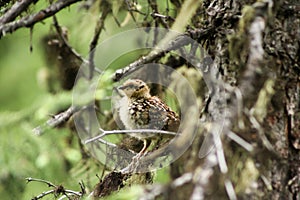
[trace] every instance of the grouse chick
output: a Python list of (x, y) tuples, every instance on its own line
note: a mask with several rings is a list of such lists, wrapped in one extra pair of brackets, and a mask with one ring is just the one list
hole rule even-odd
[[(121, 86), (117, 88), (118, 93), (123, 97), (119, 102), (119, 116), (121, 121), (124, 125), (126, 129), (130, 130), (135, 129), (152, 129), (170, 131), (176, 132), (180, 124), (180, 120), (177, 114), (168, 107), (162, 100), (155, 96), (151, 96), (149, 88), (146, 83), (141, 80), (137, 79), (129, 79)], [(150, 136), (146, 133), (135, 133), (130, 135), (144, 141), (144, 146), (140, 153), (142, 153), (146, 150), (149, 145), (146, 139)], [(161, 135), (157, 135), (158, 137), (162, 137)]]

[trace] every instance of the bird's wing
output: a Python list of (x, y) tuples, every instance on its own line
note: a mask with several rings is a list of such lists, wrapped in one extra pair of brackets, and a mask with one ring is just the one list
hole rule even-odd
[(149, 111), (149, 120), (150, 118), (149, 125), (154, 127), (150, 128), (152, 128), (170, 131), (177, 131), (178, 128), (180, 124), (180, 120), (176, 113), (168, 106), (162, 101), (157, 97), (153, 96), (154, 97), (149, 98), (147, 102), (148, 102), (150, 108)]

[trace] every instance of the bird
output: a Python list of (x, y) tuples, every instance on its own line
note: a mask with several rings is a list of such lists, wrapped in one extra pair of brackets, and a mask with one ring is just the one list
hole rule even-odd
[[(143, 81), (139, 79), (129, 79), (123, 83), (120, 87), (117, 87), (117, 92), (121, 97), (118, 103), (118, 110), (119, 118), (126, 130), (147, 129), (163, 130), (166, 131), (177, 132), (180, 124), (180, 119), (178, 115), (165, 103), (159, 98), (150, 94), (150, 90), (147, 84)], [(144, 142), (144, 145), (142, 149), (138, 154), (143, 154), (150, 145), (153, 140), (159, 141), (163, 136), (160, 134), (156, 134), (155, 136), (145, 133), (137, 132), (130, 135)]]

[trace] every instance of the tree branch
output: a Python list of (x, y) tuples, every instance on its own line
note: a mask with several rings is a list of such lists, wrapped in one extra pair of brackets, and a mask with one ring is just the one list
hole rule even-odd
[[(26, 178), (27, 182), (27, 183), (32, 182), (39, 182), (44, 183), (48, 185), (48, 187), (53, 187), (54, 189), (47, 191), (43, 192), (37, 196), (33, 198), (31, 198), (35, 200), (40, 199), (50, 194), (54, 194), (55, 196), (60, 195), (64, 195), (63, 197), (75, 196), (79, 198), (83, 196), (86, 192), (85, 193), (84, 189), (80, 183), (81, 189), (83, 191), (79, 192), (75, 191), (67, 189), (66, 189), (61, 185), (56, 185), (52, 183), (51, 182), (46, 180), (33, 178), (29, 177), (30, 178)], [(70, 199), (69, 197), (68, 199)]]
[(73, 106), (71, 106), (65, 111), (58, 114), (54, 116), (50, 119), (44, 124), (33, 129), (33, 131), (36, 135), (40, 135), (44, 133), (44, 132), (50, 128), (54, 128), (59, 126), (64, 123), (68, 121), (71, 116), (79, 110), (80, 109)]
[(2, 25), (9, 22), (13, 21), (15, 18), (19, 16), (19, 14), (26, 10), (31, 3), (35, 3), (37, 1), (35, 0), (24, 0), (22, 1), (16, 1), (14, 5), (2, 16), (0, 18), (0, 24)]
[(98, 40), (102, 31), (104, 28), (104, 23), (106, 18), (111, 11), (111, 7), (110, 3), (106, 1), (102, 1), (101, 4), (101, 15), (97, 22), (95, 29), (95, 32), (92, 40), (90, 44), (89, 63), (89, 78), (91, 79), (93, 78), (93, 74), (95, 67), (94, 59), (95, 51), (97, 44), (98, 44)]
[(31, 27), (36, 23), (41, 21), (51, 16), (52, 16), (62, 9), (75, 3), (80, 1), (82, 0), (60, 0), (52, 4), (45, 9), (42, 10), (35, 14), (24, 17), (19, 20), (5, 24), (0, 25), (0, 38), (6, 35), (6, 33), (11, 33), (22, 27)]
[(62, 29), (62, 28), (59, 24), (57, 19), (55, 15), (53, 17), (54, 26), (58, 34), (58, 35), (63, 43), (76, 58), (86, 64), (89, 62), (85, 59), (77, 52), (76, 51), (69, 43), (67, 39), (64, 35)]
[(101, 129), (100, 130), (101, 134), (92, 138), (87, 139), (84, 143), (87, 144), (91, 142), (97, 141), (98, 140), (108, 135), (117, 134), (124, 134), (137, 133), (148, 135), (152, 135), (161, 134), (171, 135), (175, 136), (179, 134), (173, 132), (160, 130), (150, 129), (144, 129), (126, 130), (118, 130), (108, 131)]
[[(176, 37), (165, 46), (162, 47), (165, 49), (160, 49), (151, 51), (148, 55), (142, 57), (121, 69), (117, 70), (116, 71), (112, 77), (113, 81), (118, 81), (123, 77), (137, 70), (142, 67), (143, 67), (143, 64), (149, 63), (163, 56), (168, 52), (179, 48), (189, 44), (195, 40), (198, 40), (199, 38), (203, 38), (207, 37), (211, 33), (214, 28), (215, 27), (210, 26), (209, 28), (203, 29), (188, 30), (186, 34), (180, 35)], [(190, 37), (192, 40), (188, 39), (186, 39)]]

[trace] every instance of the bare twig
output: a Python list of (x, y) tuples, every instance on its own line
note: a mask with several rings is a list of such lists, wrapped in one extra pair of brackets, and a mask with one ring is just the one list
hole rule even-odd
[(245, 149), (250, 152), (253, 151), (253, 146), (245, 140), (233, 132), (232, 131), (228, 131), (226, 135), (232, 140), (241, 146)]
[[(208, 36), (212, 31), (214, 27), (209, 27), (205, 29), (188, 30), (187, 34), (179, 35), (177, 37), (173, 38), (173, 40), (163, 46), (162, 45), (160, 46), (164, 49), (157, 49), (152, 51), (147, 55), (142, 57), (121, 69), (117, 70), (116, 71), (112, 78), (115, 82), (119, 80), (123, 77), (137, 70), (142, 67), (143, 67), (143, 64), (149, 63), (164, 56), (167, 52), (178, 49), (179, 48), (189, 44), (194, 41), (192, 39), (196, 40), (200, 38), (204, 38)], [(189, 38), (191, 39), (186, 39)]]
[(234, 188), (232, 181), (230, 179), (226, 178), (224, 182), (226, 191), (230, 200), (236, 200), (237, 198)]
[(55, 196), (64, 194), (63, 195), (69, 198), (69, 195), (78, 196), (76, 197), (81, 197), (86, 193), (82, 187), (81, 188), (82, 191), (80, 192), (75, 191), (67, 189), (66, 189), (61, 185), (56, 185), (48, 181), (42, 179), (38, 179), (29, 177), (30, 178), (26, 178), (26, 179), (28, 183), (33, 181), (38, 182), (44, 183), (48, 185), (48, 187), (53, 187), (54, 189), (47, 191), (43, 192), (37, 196), (31, 199), (36, 200), (37, 200), (42, 198), (50, 194), (54, 194)]
[(50, 194), (56, 193), (55, 192), (55, 190), (53, 189), (48, 191), (42, 192), (42, 193), (38, 195), (31, 199), (33, 200), (37, 200), (42, 198)]
[(29, 178), (24, 178), (26, 179), (28, 183), (33, 181), (38, 182), (44, 183), (48, 185), (48, 187), (55, 187), (57, 186), (49, 181), (48, 181), (41, 179), (34, 178), (30, 177), (27, 177)]
[(138, 11), (138, 10), (134, 8), (133, 10), (131, 3), (127, 0), (125, 0), (125, 2), (127, 6), (127, 8), (134, 22), (136, 23), (136, 21), (135, 17), (133, 13), (133, 11)]
[(264, 132), (264, 131), (261, 126), (257, 120), (253, 115), (253, 110), (251, 110), (249, 114), (250, 115), (249, 117), (250, 121), (255, 129), (258, 131), (258, 135), (260, 138), (263, 144), (270, 152), (274, 152), (276, 155), (276, 153), (272, 145), (266, 136)]
[(216, 154), (218, 161), (219, 168), (221, 172), (221, 173), (226, 174), (228, 172), (228, 168), (225, 157), (224, 152), (223, 146), (221, 138), (219, 131), (220, 130), (219, 127), (215, 126), (216, 127), (212, 128), (212, 132), (213, 140), (216, 152)]
[(215, 153), (210, 153), (205, 159), (205, 160), (202, 167), (201, 168), (199, 167), (195, 170), (196, 172), (194, 176), (195, 184), (191, 198), (192, 199), (201, 199), (201, 200), (205, 198), (205, 189), (210, 182), (210, 178), (213, 176), (214, 172), (213, 167), (215, 167), (217, 164), (217, 159)]
[[(154, 60), (163, 56), (167, 52), (173, 50), (191, 43), (193, 41), (186, 38), (187, 37), (182, 37), (181, 33), (189, 22), (197, 8), (197, 5), (202, 1), (198, 0), (186, 0), (183, 4), (181, 10), (179, 14), (176, 18), (171, 28), (172, 30), (177, 32), (179, 34), (173, 34), (176, 32), (169, 32), (159, 43), (156, 48), (155, 48), (146, 56), (142, 57), (136, 61), (125, 67), (116, 71), (113, 77), (113, 80), (116, 81), (120, 80), (123, 76), (125, 76), (137, 70), (143, 66), (143, 64), (148, 63)], [(196, 35), (198, 36), (198, 34), (194, 34)]]
[(101, 4), (101, 15), (97, 22), (95, 29), (95, 32), (92, 40), (90, 44), (89, 63), (89, 79), (92, 79), (93, 77), (94, 70), (96, 67), (95, 68), (94, 58), (96, 47), (98, 43), (98, 40), (102, 30), (104, 29), (104, 24), (105, 20), (109, 13), (111, 13), (111, 7), (110, 3), (106, 1), (102, 1)]
[(169, 20), (173, 22), (174, 21), (176, 20), (170, 16), (159, 14), (161, 13), (157, 13), (153, 12), (152, 14), (151, 12), (151, 16), (154, 18), (161, 18), (161, 20), (169, 21), (167, 20)]
[(189, 172), (187, 173), (186, 173), (182, 175), (176, 179), (171, 183), (171, 187), (176, 188), (180, 187), (187, 183), (192, 181), (193, 179), (194, 174), (190, 172)]
[(135, 61), (127, 66), (121, 69), (117, 70), (116, 71), (112, 78), (114, 81), (118, 81), (123, 77), (137, 70), (143, 66), (143, 64), (149, 63), (154, 60), (163, 56), (165, 52), (164, 51), (160, 51), (153, 54), (154, 53), (146, 55), (148, 56), (143, 56), (139, 59)]
[(85, 140), (85, 144), (96, 141), (108, 135), (121, 134), (129, 134), (129, 136), (132, 132), (134, 134), (136, 133), (148, 135), (152, 135), (161, 134), (171, 135), (175, 136), (179, 134), (178, 133), (167, 131), (159, 130), (149, 129), (145, 129), (127, 130), (118, 130), (108, 131), (101, 129), (100, 130), (101, 134), (95, 137)]
[(59, 126), (64, 123), (68, 121), (71, 116), (79, 110), (79, 108), (72, 106), (65, 111), (54, 116), (50, 119), (43, 125), (37, 127), (33, 129), (33, 132), (38, 135), (39, 135), (43, 134), (46, 130), (50, 128), (54, 128)]
[(88, 141), (89, 139), (85, 141), (85, 144), (89, 144), (88, 143), (96, 141), (96, 140), (108, 146), (113, 148), (117, 148), (118, 146), (117, 145), (110, 142), (104, 140), (99, 137), (100, 138), (92, 138), (90, 139), (94, 141)]
[(58, 12), (64, 8), (73, 4), (82, 0), (60, 0), (56, 2), (47, 7), (47, 8), (42, 10), (35, 14), (24, 17), (19, 20), (1, 25), (0, 26), (0, 38), (6, 34), (7, 33), (11, 33), (22, 27), (30, 27), (34, 25), (35, 23), (40, 22), (45, 19), (53, 15)]
[(57, 19), (55, 15), (53, 17), (54, 26), (57, 32), (59, 37), (63, 43), (70, 51), (75, 57), (81, 61), (86, 64), (89, 62), (85, 59), (73, 48), (71, 46), (68, 42), (66, 36), (65, 38), (65, 34), (63, 32), (62, 28), (59, 24)]
[(165, 28), (169, 28), (169, 26), (166, 22), (165, 20), (169, 18), (165, 17), (161, 17), (164, 15), (159, 14), (157, 2), (156, 0), (148, 0), (148, 4), (149, 4), (153, 11), (151, 14), (151, 16), (161, 24), (163, 24), (161, 25)]
[(12, 21), (17, 17), (24, 11), (26, 10), (31, 3), (34, 3), (38, 1), (36, 0), (25, 0), (21, 1), (15, 1), (14, 5), (2, 16), (0, 18), (0, 25), (2, 25), (4, 24)]

